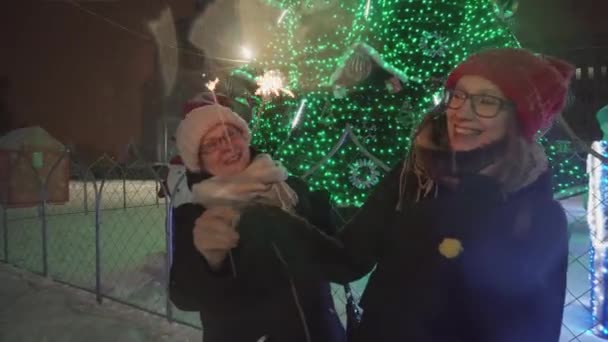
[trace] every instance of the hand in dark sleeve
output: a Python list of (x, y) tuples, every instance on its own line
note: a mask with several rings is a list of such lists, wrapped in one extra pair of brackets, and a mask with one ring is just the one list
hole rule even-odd
[[(326, 233), (333, 225), (328, 212), (320, 214), (316, 220), (312, 217), (298, 217), (292, 216), (278, 208), (269, 207), (263, 210), (249, 210), (243, 213), (242, 219), (248, 218), (249, 222), (264, 222), (263, 226), (252, 225), (251, 231), (257, 231), (251, 238), (263, 239), (268, 243), (274, 243), (280, 250), (290, 267), (291, 272), (308, 277), (318, 277), (338, 283), (348, 283), (365, 275), (373, 268), (381, 251), (384, 232), (395, 212), (398, 199), (399, 180), (401, 164), (387, 176), (370, 197), (368, 201), (360, 211), (343, 229), (335, 238)], [(324, 210), (331, 210), (328, 201)], [(325, 225), (326, 229), (320, 229), (319, 225)], [(245, 232), (240, 231), (242, 240)], [(320, 211), (318, 203), (316, 210)]]
[(311, 212), (311, 216), (308, 221), (320, 229), (325, 233), (331, 236), (337, 235), (338, 224), (339, 220), (337, 219), (335, 211), (331, 204), (329, 192), (321, 190), (310, 192), (310, 200), (312, 208)]
[(202, 207), (192, 204), (185, 204), (174, 210), (173, 243), (173, 257), (170, 275), (170, 297), (172, 301), (179, 309), (187, 311), (200, 311), (212, 314), (227, 314), (241, 303), (242, 295), (234, 278), (227, 260), (225, 265), (216, 272), (212, 271), (204, 258), (194, 246), (193, 235), (194, 222), (203, 212)]
[(328, 235), (334, 236), (337, 231), (337, 227), (344, 223), (336, 221), (335, 212), (331, 204), (329, 191), (323, 190), (310, 191), (307, 183), (302, 179), (294, 177), (290, 177), (287, 182), (290, 187), (297, 193), (300, 200), (296, 208), (299, 215)]
[(367, 199), (365, 203), (352, 219), (346, 223), (337, 236), (344, 247), (344, 256), (340, 261), (346, 261), (348, 266), (347, 272), (332, 272), (335, 274), (329, 274), (330, 280), (340, 283), (347, 283), (359, 279), (372, 270), (381, 255), (387, 231), (397, 213), (397, 205), (399, 200), (400, 180), (403, 163), (399, 162), (382, 181)]

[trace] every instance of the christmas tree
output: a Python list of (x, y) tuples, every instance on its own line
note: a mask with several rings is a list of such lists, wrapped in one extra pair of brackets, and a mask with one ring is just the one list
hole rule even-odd
[[(254, 105), (251, 125), (254, 133), (254, 145), (262, 151), (270, 153), (296, 175), (307, 178), (312, 188), (327, 189), (338, 206), (360, 206), (370, 191), (382, 178), (387, 171), (406, 155), (412, 131), (423, 115), (441, 100), (443, 81), (450, 71), (469, 55), (485, 48), (519, 45), (500, 14), (500, 9), (493, 0), (349, 0), (345, 1), (313, 0), (267, 0), (270, 4), (283, 10), (276, 24), (275, 39), (253, 63), (235, 71), (228, 85), (233, 95), (253, 94), (259, 85), (258, 100)], [(248, 90), (237, 90), (235, 78), (251, 81)], [(281, 88), (275, 95), (270, 92)]]

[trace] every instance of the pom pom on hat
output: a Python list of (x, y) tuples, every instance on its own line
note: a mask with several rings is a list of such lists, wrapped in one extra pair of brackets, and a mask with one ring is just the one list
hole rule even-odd
[(217, 104), (214, 104), (196, 108), (189, 112), (180, 123), (176, 132), (176, 145), (182, 160), (187, 169), (192, 172), (200, 172), (199, 158), (200, 140), (211, 129), (220, 124), (232, 125), (241, 130), (246, 141), (249, 143), (251, 139), (251, 134), (247, 123), (237, 114), (228, 108)]
[(506, 48), (486, 50), (471, 56), (452, 71), (447, 80), (446, 88), (454, 88), (461, 77), (468, 75), (480, 76), (494, 83), (504, 94), (507, 98), (516, 104), (517, 118), (522, 135), (531, 141), (538, 130), (548, 127), (558, 113), (562, 111), (566, 103), (570, 80), (574, 72), (574, 66), (564, 61), (553, 57), (536, 55), (526, 49)]

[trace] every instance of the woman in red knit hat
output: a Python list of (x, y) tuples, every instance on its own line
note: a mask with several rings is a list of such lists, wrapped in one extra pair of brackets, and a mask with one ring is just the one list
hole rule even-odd
[[(447, 80), (443, 110), (428, 115), (416, 132), (409, 157), (394, 168), (377, 188), (357, 215), (344, 228), (337, 242), (313, 230), (288, 230), (292, 235), (284, 241), (297, 241), (299, 250), (318, 252), (307, 257), (319, 266), (333, 282), (348, 283), (372, 272), (360, 304), (364, 312), (352, 342), (410, 341), (415, 342), (555, 342), (559, 340), (566, 284), (567, 258), (567, 223), (563, 208), (552, 197), (551, 176), (546, 154), (535, 139), (535, 133), (547, 127), (563, 108), (573, 68), (570, 64), (554, 58), (539, 56), (522, 49), (501, 48), (485, 51), (470, 57), (454, 70)], [(278, 231), (267, 235), (279, 239), (287, 233)]]

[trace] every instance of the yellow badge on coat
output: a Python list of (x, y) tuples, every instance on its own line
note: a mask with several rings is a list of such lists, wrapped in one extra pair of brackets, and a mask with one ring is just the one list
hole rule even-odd
[(442, 242), (439, 245), (439, 252), (447, 258), (451, 259), (457, 257), (464, 250), (461, 242), (457, 239), (448, 238), (444, 238)]

